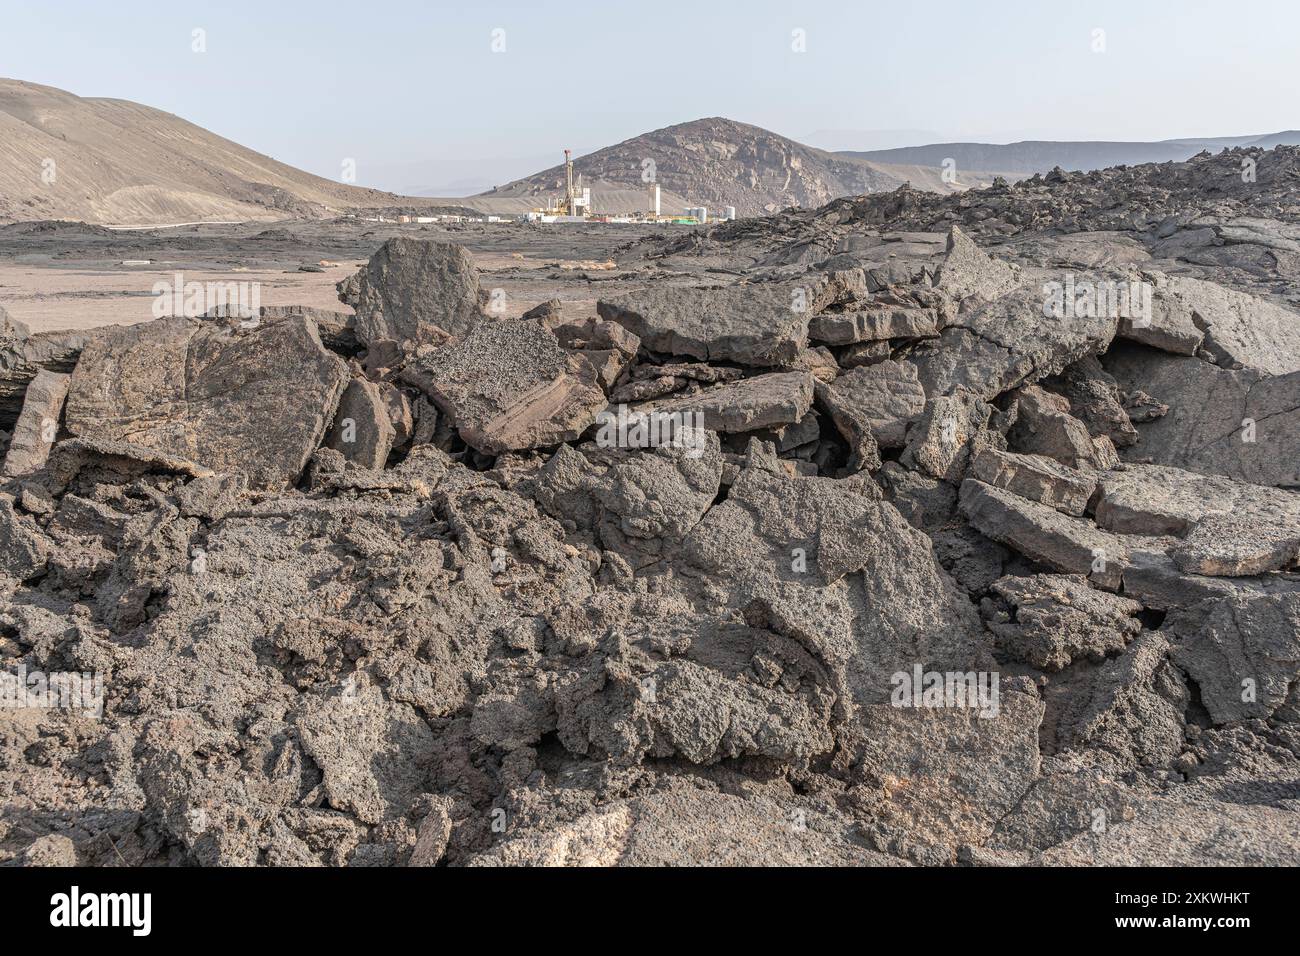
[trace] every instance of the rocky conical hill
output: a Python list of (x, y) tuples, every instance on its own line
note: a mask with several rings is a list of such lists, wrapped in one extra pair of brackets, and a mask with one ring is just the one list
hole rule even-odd
[[(669, 207), (670, 200), (716, 209), (734, 205), (739, 216), (761, 215), (792, 206), (815, 207), (841, 196), (891, 190), (909, 181), (923, 188), (944, 189), (936, 169), (883, 165), (815, 149), (761, 128), (715, 116), (653, 131), (575, 159), (575, 170), (593, 191), (594, 204), (599, 210), (602, 193), (620, 190), (645, 190), (649, 168), (663, 191), (663, 212), (680, 211)], [(564, 165), (559, 165), (485, 193), (494, 197), (535, 196), (540, 200), (558, 195), (564, 188)]]

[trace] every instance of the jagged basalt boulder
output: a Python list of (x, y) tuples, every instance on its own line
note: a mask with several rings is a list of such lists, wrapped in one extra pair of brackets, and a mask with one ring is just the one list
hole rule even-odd
[(1006, 437), (1016, 451), (1052, 458), (1071, 468), (1109, 469), (1118, 463), (1118, 456), (1109, 436), (1092, 437), (1084, 423), (1070, 414), (1070, 400), (1037, 386), (1028, 386), (1017, 393), (1016, 421)]
[(964, 309), (966, 300), (991, 301), (1010, 291), (1017, 285), (1019, 280), (1015, 270), (1009, 265), (988, 255), (958, 226), (952, 226), (947, 239), (945, 258), (936, 271), (935, 287), (963, 303)]
[(1166, 766), (1183, 750), (1185, 715), (1191, 698), (1184, 678), (1169, 658), (1170, 644), (1164, 633), (1142, 632), (1123, 654), (1103, 664), (1077, 687), (1063, 686), (1054, 731), (1055, 743), (1062, 751), (1092, 751), (1100, 765), (1120, 769)]
[(817, 387), (818, 400), (849, 445), (851, 453), (849, 469), (853, 471), (880, 466), (878, 448), (902, 448), (905, 444), (908, 426), (924, 411), (926, 404), (925, 394), (917, 379), (915, 368), (909, 364), (887, 361), (867, 367), (851, 370), (831, 383)]
[(1088, 356), (1104, 352), (1116, 335), (1118, 318), (1088, 314), (1058, 318), (1045, 314), (1046, 295), (1041, 283), (1029, 281), (953, 320), (937, 339), (920, 344), (912, 355), (929, 398), (950, 394), (956, 387), (964, 387), (987, 401), (1012, 388), (1061, 372), (1064, 368)]
[(1005, 605), (1005, 611), (996, 602), (986, 601), (983, 610), (986, 622), (996, 635), (1003, 650), (1014, 657), (1045, 671), (1060, 671), (1079, 658), (1100, 662), (1110, 655), (1122, 651), (1142, 629), (1137, 616), (1143, 607), (1137, 602), (1091, 588), (1081, 575), (1034, 575), (1029, 577), (1005, 577), (994, 583), (992, 589)]
[(1236, 597), (1204, 602), (1175, 612), (1166, 620), (1165, 629), (1174, 641), (1172, 658), (1197, 684), (1202, 702), (1215, 724), (1272, 716), (1287, 700), (1294, 687), (1300, 662), (1300, 595), (1292, 595)]
[(681, 542), (714, 503), (721, 483), (722, 459), (717, 436), (703, 429), (674, 435), (677, 443), (642, 449), (603, 448), (598, 445), (562, 446), (533, 479), (531, 493), (543, 511), (597, 537), (603, 547), (621, 554), (635, 569), (662, 559)]
[(394, 342), (409, 353), (424, 344), (440, 344), (447, 336), (462, 337), (485, 320), (486, 291), (481, 289), (478, 273), (467, 250), (458, 245), (411, 238), (394, 238), (385, 243), (362, 270), (339, 285), (340, 300), (355, 309), (354, 332), (361, 345), (368, 347), (384, 341)]
[(987, 428), (996, 409), (966, 389), (958, 389), (953, 394), (929, 399), (922, 414), (908, 431), (906, 445), (900, 460), (905, 466), (919, 471), (931, 477), (958, 484), (962, 481), (971, 460), (986, 448), (1005, 448), (1005, 440), (1002, 435)]
[(1096, 356), (1090, 356), (1064, 369), (1059, 386), (1054, 383), (1049, 386), (1062, 392), (1068, 400), (1070, 413), (1083, 422), (1094, 439), (1106, 437), (1117, 447), (1127, 447), (1137, 443), (1138, 433), (1134, 426), (1126, 398), (1113, 378), (1103, 370)]
[[(843, 709), (850, 715), (856, 707), (888, 699), (891, 675), (921, 660), (965, 669), (987, 658), (974, 608), (961, 596), (936, 561), (928, 538), (907, 523), (892, 506), (879, 500), (880, 492), (861, 476), (843, 480), (786, 477), (757, 463), (746, 468), (732, 485), (726, 501), (710, 510), (685, 540), (681, 554), (682, 574), (700, 580), (706, 595), (716, 595), (740, 609), (749, 624), (795, 639), (829, 669)], [(889, 615), (876, 615), (868, 608), (890, 607)], [(853, 736), (852, 724), (840, 732)]]
[(382, 469), (394, 444), (396, 432), (391, 417), (391, 410), (379, 385), (362, 378), (354, 378), (343, 392), (332, 428), (326, 438), (325, 446), (339, 451), (349, 460), (365, 468)]

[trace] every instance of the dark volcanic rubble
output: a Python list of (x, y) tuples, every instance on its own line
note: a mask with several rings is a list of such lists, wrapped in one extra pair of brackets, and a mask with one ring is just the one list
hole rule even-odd
[(339, 291), (357, 315), (267, 309), (256, 323), (210, 316), (40, 339), (6, 319), (0, 337), (0, 427), (10, 434), (0, 498), (0, 674), (85, 675), (102, 683), (94, 705), (0, 708), (0, 861), (19, 864), (454, 865), (846, 864), (850, 865), (1289, 864), (1300, 861), (1300, 318), (1293, 305), (1300, 226), (1294, 196), (1297, 150), (1256, 153), (1258, 181), (1233, 181), (1240, 150), (1176, 165), (1050, 176), (941, 199), (899, 190), (643, 245), (645, 288), (601, 299), (593, 315), (548, 306), (514, 319), (492, 314), (465, 249), (394, 239)]

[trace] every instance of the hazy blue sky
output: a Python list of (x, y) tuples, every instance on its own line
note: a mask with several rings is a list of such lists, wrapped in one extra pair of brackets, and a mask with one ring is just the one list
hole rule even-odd
[[(337, 179), (343, 157), (356, 158), (359, 183), (398, 187), (439, 186), (460, 178), (501, 182), (554, 162), (565, 145), (585, 152), (661, 126), (715, 114), (749, 122), (798, 139), (822, 131), (815, 145), (854, 147), (853, 131), (914, 130), (902, 139), (1135, 139), (1263, 133), (1300, 126), (1299, 4), (1292, 0), (1213, 2), (1209, 0), (984, 0), (893, 0), (889, 3), (728, 0), (637, 2), (351, 2), (280, 0), (204, 2), (0, 1), (0, 75), (52, 85), (86, 96), (119, 97), (161, 108), (294, 165)], [(192, 30), (206, 30), (206, 53), (192, 52)], [(792, 50), (794, 30), (805, 30), (806, 53)], [(1105, 52), (1093, 52), (1095, 28), (1105, 30)], [(492, 52), (495, 29), (504, 30), (505, 52)]]

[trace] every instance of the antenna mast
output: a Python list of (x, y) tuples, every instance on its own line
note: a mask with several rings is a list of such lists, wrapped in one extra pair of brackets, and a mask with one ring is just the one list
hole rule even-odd
[(566, 191), (565, 214), (571, 216), (576, 215), (575, 206), (575, 195), (573, 171), (573, 164), (571, 158), (571, 150), (564, 149), (566, 174)]

